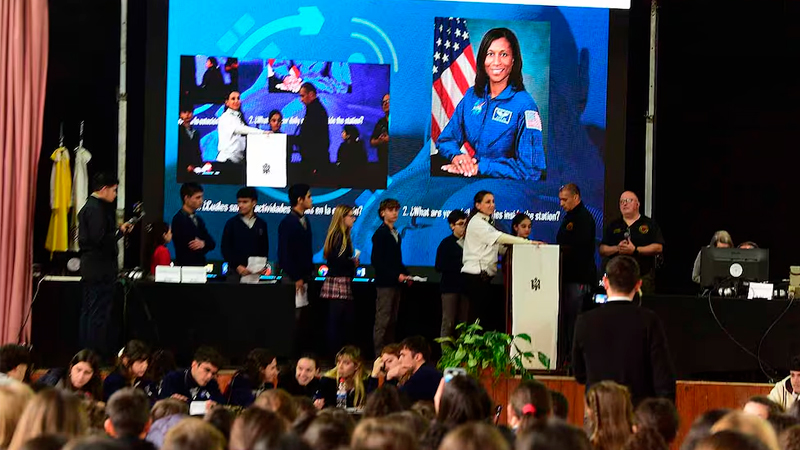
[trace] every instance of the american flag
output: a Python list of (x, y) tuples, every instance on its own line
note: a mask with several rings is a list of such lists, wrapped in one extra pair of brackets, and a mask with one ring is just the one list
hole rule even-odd
[(432, 139), (435, 143), (451, 118), (457, 105), (462, 99), (465, 93), (474, 83), (476, 71), (476, 64), (469, 37), (466, 20), (458, 18), (435, 18), (435, 28), (433, 62), (432, 128), (431, 133)]

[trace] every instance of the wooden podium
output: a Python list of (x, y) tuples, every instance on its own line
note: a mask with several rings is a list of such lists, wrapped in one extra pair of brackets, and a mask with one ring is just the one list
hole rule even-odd
[(548, 356), (551, 362), (551, 367), (545, 367), (535, 358), (525, 362), (526, 369), (553, 369), (558, 357), (557, 350), (559, 307), (560, 254), (558, 245), (513, 245), (506, 256), (507, 263), (505, 272), (507, 327), (509, 332), (515, 334), (525, 333), (531, 336), (532, 344), (517, 339), (517, 343), (522, 351), (541, 352)]

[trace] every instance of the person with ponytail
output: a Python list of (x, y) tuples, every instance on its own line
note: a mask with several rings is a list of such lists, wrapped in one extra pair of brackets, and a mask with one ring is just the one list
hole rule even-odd
[(324, 244), (323, 256), (327, 259), (328, 272), (322, 286), (320, 297), (327, 300), (329, 305), (328, 326), (327, 331), (328, 335), (329, 355), (332, 355), (346, 343), (351, 341), (351, 331), (355, 324), (355, 314), (351, 283), (360, 260), (354, 254), (351, 231), (356, 219), (353, 208), (348, 205), (338, 205), (334, 210), (333, 215)]
[(521, 434), (529, 430), (536, 425), (543, 422), (552, 415), (552, 400), (550, 390), (543, 384), (534, 380), (523, 380), (511, 395), (507, 409), (508, 417), (508, 426), (517, 434)]
[[(151, 391), (149, 388), (150, 382), (145, 379), (146, 374), (149, 366), (150, 356), (150, 350), (144, 342), (137, 340), (130, 340), (120, 352), (117, 361), (117, 365), (114, 371), (107, 376), (103, 382), (103, 395), (105, 403), (117, 391), (126, 387), (132, 387), (141, 389), (149, 395)], [(155, 398), (151, 398), (151, 403), (155, 401)]]
[(533, 241), (501, 232), (495, 228), (493, 217), (495, 210), (495, 198), (491, 192), (482, 190), (475, 195), (473, 208), (468, 219), (463, 250), (463, 266), (461, 271), (464, 275), (465, 293), (469, 300), (469, 309), (473, 320), (477, 318), (483, 321), (484, 329), (496, 329), (502, 325), (496, 318), (497, 314), (490, 307), (492, 297), (490, 287), (491, 281), (497, 273), (498, 255), (505, 250), (500, 246), (518, 244), (533, 244)]
[(150, 224), (146, 227), (149, 245), (148, 248), (151, 248), (149, 264), (144, 264), (143, 268), (149, 268), (149, 273), (155, 276), (155, 268), (160, 265), (167, 266), (171, 265), (171, 256), (169, 251), (166, 246), (172, 239), (172, 232), (170, 226), (166, 223), (162, 221), (158, 221)]

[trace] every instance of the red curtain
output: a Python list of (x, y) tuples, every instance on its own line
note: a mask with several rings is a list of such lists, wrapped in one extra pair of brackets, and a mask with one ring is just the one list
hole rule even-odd
[(0, 343), (17, 342), (26, 312), (31, 302), (32, 280), (32, 258), (33, 220), (38, 159), (40, 154), (48, 53), (48, 0), (0, 0)]

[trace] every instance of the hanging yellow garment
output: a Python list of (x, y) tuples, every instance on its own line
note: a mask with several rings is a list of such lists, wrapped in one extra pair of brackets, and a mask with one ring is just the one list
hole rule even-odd
[(60, 147), (50, 156), (54, 163), (51, 173), (51, 215), (45, 248), (51, 252), (51, 260), (54, 252), (64, 252), (68, 250), (68, 216), (71, 200), (72, 179), (71, 175), (69, 151), (64, 147)]

